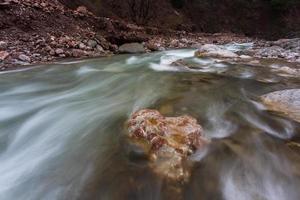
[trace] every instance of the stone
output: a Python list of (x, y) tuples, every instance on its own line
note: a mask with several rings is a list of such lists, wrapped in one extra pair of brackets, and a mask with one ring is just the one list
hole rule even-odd
[(0, 51), (0, 61), (2, 61), (6, 59), (9, 55), (9, 53), (5, 51)]
[(144, 53), (146, 52), (144, 46), (142, 44), (138, 43), (128, 43), (121, 45), (119, 48), (119, 52), (122, 53)]
[(72, 52), (72, 56), (76, 58), (78, 58), (82, 57), (86, 55), (86, 52), (84, 50), (78, 49), (73, 49)]
[(285, 56), (283, 55), (285, 51), (282, 47), (276, 46), (273, 46), (264, 48), (258, 50), (255, 55), (258, 57), (273, 58), (281, 58)]
[(64, 50), (59, 48), (55, 50), (55, 54), (60, 55), (60, 54), (64, 54)]
[(162, 45), (153, 41), (151, 41), (147, 43), (146, 46), (149, 50), (154, 51), (159, 51), (159, 50), (161, 46)]
[(101, 45), (97, 45), (96, 48), (99, 52), (104, 52), (104, 50), (102, 46)]
[(250, 59), (252, 59), (252, 57), (247, 55), (240, 55), (239, 58), (247, 60)]
[(286, 66), (282, 66), (284, 67), (281, 67), (276, 70), (275, 71), (286, 74), (292, 76), (296, 77), (300, 77), (300, 69), (293, 68)]
[(55, 55), (55, 52), (52, 48), (49, 53), (52, 57), (53, 56)]
[(88, 40), (87, 45), (92, 48), (96, 48), (97, 44), (98, 43), (94, 40)]
[(128, 136), (130, 141), (140, 146), (143, 151), (149, 156), (150, 161), (150, 165), (154, 172), (171, 180), (186, 181), (190, 176), (190, 171), (186, 163), (188, 157), (197, 150), (205, 147), (208, 141), (203, 135), (203, 128), (198, 124), (196, 119), (187, 115), (176, 117), (165, 117), (156, 110), (145, 109), (135, 112), (128, 121)]
[(79, 6), (76, 10), (78, 13), (87, 14), (89, 13), (88, 9), (84, 6)]
[(26, 54), (20, 54), (18, 57), (18, 59), (24, 62), (31, 62), (31, 58), (30, 57), (25, 55)]
[(3, 7), (7, 6), (11, 4), (11, 1), (7, 0), (3, 0), (1, 1), (0, 2), (0, 6), (4, 6)]
[(85, 50), (86, 49), (86, 45), (84, 43), (80, 43), (79, 46), (80, 49)]
[(8, 45), (7, 44), (6, 42), (2, 41), (0, 41), (0, 50), (6, 50)]
[(288, 89), (290, 90), (285, 90), (273, 92), (262, 96), (261, 99), (263, 103), (267, 108), (269, 110), (278, 112), (298, 122), (300, 122), (300, 89)]
[(206, 44), (202, 46), (201, 46), (195, 54), (198, 57), (207, 57), (224, 58), (235, 58), (240, 57), (235, 53), (230, 51), (217, 45), (211, 44)]

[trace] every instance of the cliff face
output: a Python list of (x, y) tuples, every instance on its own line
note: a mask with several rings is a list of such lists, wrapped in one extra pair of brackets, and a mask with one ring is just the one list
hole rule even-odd
[[(281, 37), (292, 37), (299, 36), (300, 30), (300, 0), (250, 0), (181, 0), (159, 0), (144, 0), (151, 4), (148, 18), (143, 23), (157, 26), (161, 28), (168, 28), (191, 31), (199, 31), (212, 33), (219, 32), (228, 32), (241, 33), (252, 36), (264, 37), (269, 39), (273, 39)], [(138, 3), (141, 1), (139, 0), (60, 0), (66, 5), (74, 8), (80, 5), (84, 5), (88, 7), (100, 16), (108, 16), (113, 18), (139, 22), (132, 14), (132, 10), (130, 6), (130, 2), (134, 1)], [(174, 5), (174, 2), (181, 2), (180, 6)]]

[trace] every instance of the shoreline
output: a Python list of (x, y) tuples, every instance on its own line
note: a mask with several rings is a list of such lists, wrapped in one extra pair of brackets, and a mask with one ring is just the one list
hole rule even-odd
[(218, 45), (235, 42), (236, 43), (254, 43), (254, 50), (248, 54), (255, 57), (280, 58), (288, 60), (292, 62), (300, 62), (300, 39), (279, 40), (274, 42), (244, 36), (231, 33), (189, 33), (185, 31), (179, 31), (167, 29), (160, 29), (153, 27), (145, 27), (139, 26), (126, 22), (103, 17), (97, 17), (83, 6), (80, 6), (74, 10), (67, 8), (62, 4), (58, 2), (54, 2), (38, 0), (35, 1), (31, 0), (24, 1), (14, 0), (7, 5), (0, 7), (0, 71), (5, 71), (10, 69), (42, 64), (50, 64), (63, 59), (79, 59), (105, 57), (122, 53), (144, 53), (171, 49), (192, 48), (199, 48), (205, 44), (213, 44)]

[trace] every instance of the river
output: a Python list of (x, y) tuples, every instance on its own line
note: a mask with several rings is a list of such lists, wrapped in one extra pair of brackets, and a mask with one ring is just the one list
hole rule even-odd
[[(124, 138), (125, 123), (132, 112), (144, 108), (153, 108), (168, 116), (176, 116), (188, 114), (196, 118), (203, 125), (206, 137), (210, 138), (211, 142), (205, 150), (197, 152), (191, 158), (195, 163), (190, 181), (183, 186), (183, 198), (189, 200), (300, 200), (300, 148), (289, 148), (288, 141), (299, 141), (300, 125), (285, 117), (266, 110), (259, 100), (259, 96), (272, 91), (299, 87), (300, 77), (281, 76), (272, 71), (281, 63), (271, 63), (269, 68), (243, 64), (233, 64), (210, 58), (202, 59), (193, 57), (195, 49), (182, 49), (139, 55), (121, 55), (105, 58), (58, 62), (54, 64), (4, 72), (0, 74), (0, 200), (79, 200), (83, 199), (94, 200), (133, 200), (170, 199), (171, 194), (163, 179), (154, 175), (145, 163), (132, 160)], [(198, 66), (189, 69), (171, 65), (180, 59)], [(244, 45), (228, 45), (229, 49), (244, 48)]]

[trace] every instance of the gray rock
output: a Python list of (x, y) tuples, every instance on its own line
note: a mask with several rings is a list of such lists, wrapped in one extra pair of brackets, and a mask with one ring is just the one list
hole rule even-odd
[(30, 63), (31, 62), (31, 58), (30, 57), (25, 55), (26, 54), (22, 54), (18, 56), (18, 59), (24, 62), (29, 62)]
[(79, 46), (80, 49), (85, 50), (86, 49), (86, 45), (84, 43), (80, 43)]
[(97, 44), (96, 49), (100, 52), (104, 52), (104, 50), (102, 46), (98, 45)]
[(247, 55), (242, 55), (238, 56), (242, 59), (248, 60), (246, 59), (252, 59), (252, 57)]
[(55, 55), (55, 52), (52, 48), (49, 53), (52, 57), (53, 56)]
[(121, 45), (119, 48), (119, 52), (122, 53), (144, 53), (146, 52), (144, 46), (142, 44), (138, 43), (128, 43)]
[(211, 44), (206, 44), (202, 46), (201, 46), (195, 54), (198, 57), (208, 57), (225, 58), (235, 58), (240, 57), (237, 54), (222, 47), (217, 45)]
[(40, 54), (36, 53), (31, 56), (35, 57), (40, 57), (42, 55)]
[(87, 45), (92, 48), (96, 48), (97, 44), (98, 43), (94, 40), (88, 40)]
[(82, 57), (86, 55), (86, 52), (84, 50), (78, 49), (73, 49), (72, 52), (72, 56), (76, 58), (78, 58)]
[(276, 111), (281, 113), (294, 120), (298, 122), (300, 122), (300, 89), (289, 89), (291, 90), (286, 90), (278, 91), (271, 93), (265, 95), (261, 97), (262, 101), (266, 106), (269, 110)]
[(7, 49), (7, 43), (3, 41), (0, 41), (0, 50), (4, 50)]
[(64, 54), (64, 50), (59, 48), (55, 50), (55, 52), (57, 55)]
[(283, 53), (286, 51), (284, 49), (278, 46), (272, 46), (270, 47), (264, 48), (259, 50), (259, 51), (255, 54), (259, 57), (274, 58), (283, 57)]

